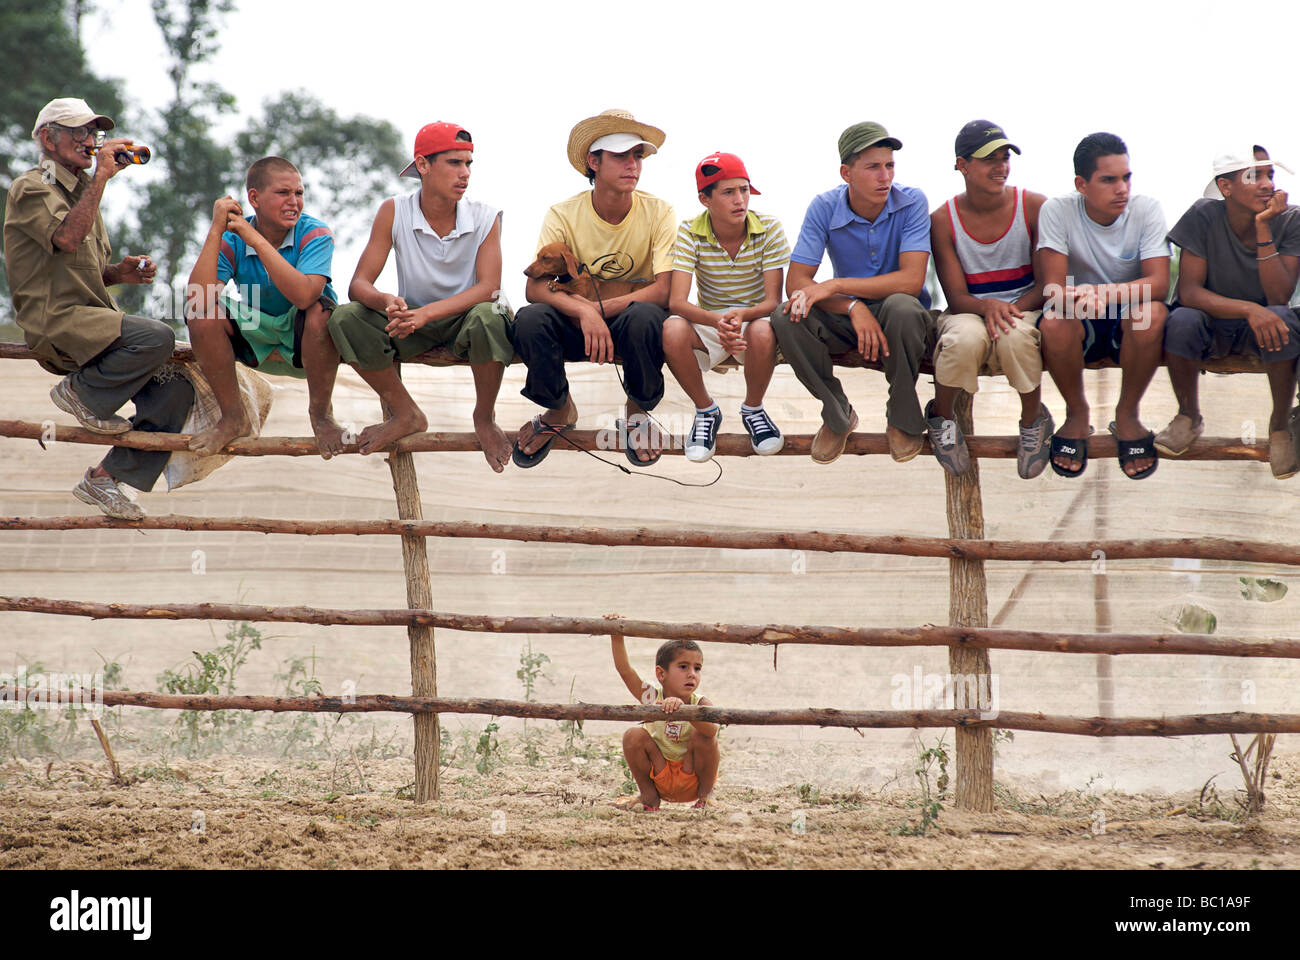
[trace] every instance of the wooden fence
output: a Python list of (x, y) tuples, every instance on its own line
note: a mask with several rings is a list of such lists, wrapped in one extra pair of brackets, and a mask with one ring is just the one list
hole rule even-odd
[[(0, 530), (84, 530), (117, 528), (237, 531), (299, 536), (401, 536), (408, 607), (401, 610), (337, 610), (233, 604), (120, 604), (32, 597), (0, 597), (0, 610), (95, 618), (248, 620), (315, 624), (406, 625), (411, 649), (412, 696), (300, 697), (166, 695), (147, 692), (104, 691), (102, 703), (164, 709), (411, 713), (415, 722), (416, 802), (438, 798), (438, 713), (470, 713), (533, 718), (638, 721), (663, 715), (656, 707), (439, 698), (433, 628), (475, 632), (609, 634), (747, 644), (857, 646), (946, 646), (953, 676), (991, 676), (990, 648), (1081, 654), (1163, 654), (1300, 659), (1300, 638), (1247, 639), (1204, 635), (1068, 634), (989, 629), (984, 561), (1092, 562), (1100, 550), (1108, 560), (1176, 557), (1300, 566), (1300, 547), (1222, 538), (1062, 541), (989, 541), (984, 538), (978, 459), (1015, 457), (1016, 437), (973, 437), (968, 402), (959, 402), (956, 417), (969, 438), (973, 470), (959, 478), (945, 474), (949, 537), (877, 536), (770, 530), (704, 533), (684, 528), (596, 530), (590, 528), (423, 521), (412, 452), (478, 450), (474, 434), (426, 433), (404, 439), (388, 457), (398, 505), (398, 521), (309, 521), (262, 518), (149, 517), (135, 524), (103, 517), (0, 517)], [(950, 571), (950, 623), (947, 627), (865, 628), (787, 624), (754, 625), (657, 622), (616, 617), (508, 617), (434, 611), (425, 543), (427, 537), (461, 537), (633, 547), (692, 547), (890, 554), (947, 559)], [(959, 807), (989, 811), (993, 805), (993, 728), (1102, 737), (1300, 732), (1300, 716), (1243, 712), (1169, 717), (1072, 717), (976, 709), (879, 711), (818, 708), (762, 710), (716, 707), (682, 707), (680, 718), (734, 724), (878, 728), (955, 727), (956, 735), (955, 799)], [(187, 436), (133, 432), (109, 439), (75, 427), (0, 420), (0, 436), (164, 450), (185, 450)], [(1267, 445), (1230, 438), (1201, 438), (1182, 460), (1268, 460)], [(238, 456), (316, 456), (312, 438), (263, 438), (237, 440), (223, 451)], [(884, 434), (856, 434), (845, 452), (851, 455), (886, 454)], [(599, 431), (575, 431), (555, 450), (599, 449)], [(718, 455), (751, 455), (748, 437), (720, 436)], [(71, 695), (0, 687), (0, 696), (49, 700)], [(1219, 372), (1259, 371), (1259, 365), (1238, 358), (1206, 366)], [(784, 454), (807, 454), (812, 436), (788, 436)], [(1095, 457), (1114, 456), (1114, 439), (1097, 436), (1091, 441)], [(0, 343), (0, 359), (32, 358), (24, 346)], [(419, 361), (444, 366), (450, 359), (436, 351)], [(855, 356), (836, 361), (848, 366), (871, 366)]]

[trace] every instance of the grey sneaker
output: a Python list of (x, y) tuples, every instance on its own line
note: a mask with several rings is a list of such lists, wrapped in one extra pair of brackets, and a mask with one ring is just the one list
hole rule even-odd
[(1020, 428), (1017, 455), (1017, 468), (1020, 478), (1031, 479), (1041, 474), (1051, 459), (1050, 442), (1055, 431), (1054, 422), (1049, 410), (1044, 404), (1040, 409), (1039, 415), (1031, 426)]
[(73, 490), (73, 494), (79, 500), (89, 505), (96, 506), (107, 516), (121, 520), (136, 521), (144, 518), (147, 514), (139, 505), (125, 495), (112, 477), (94, 477), (89, 468), (82, 480)]
[(967, 472), (970, 467), (969, 454), (963, 433), (955, 420), (948, 419), (933, 413), (933, 400), (926, 408), (925, 414), (932, 451), (939, 462), (948, 472), (957, 475)]
[(77, 394), (70, 381), (70, 377), (64, 377), (50, 392), (51, 399), (58, 408), (71, 415), (87, 430), (102, 435), (116, 435), (125, 433), (132, 429), (130, 421), (115, 415), (108, 418), (99, 418), (88, 408)]

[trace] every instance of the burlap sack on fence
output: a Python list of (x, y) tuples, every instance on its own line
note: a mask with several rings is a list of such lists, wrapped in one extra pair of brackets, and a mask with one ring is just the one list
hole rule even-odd
[[(195, 394), (194, 403), (183, 429), (185, 433), (193, 435), (213, 426), (220, 420), (220, 407), (210, 385), (195, 362), (171, 364), (193, 384)], [(249, 436), (258, 437), (272, 407), (273, 390), (269, 381), (259, 373), (237, 363), (235, 367), (242, 402), (252, 428)], [(231, 455), (217, 455), (201, 457), (189, 452), (172, 452), (164, 471), (169, 491), (204, 478), (231, 459)]]

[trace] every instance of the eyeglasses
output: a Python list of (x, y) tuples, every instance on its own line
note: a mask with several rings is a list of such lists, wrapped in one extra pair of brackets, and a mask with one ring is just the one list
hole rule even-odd
[(61, 124), (54, 124), (60, 129), (69, 133), (75, 142), (80, 142), (86, 139), (92, 132), (92, 128), (86, 125), (82, 125), (77, 127), (68, 127)]

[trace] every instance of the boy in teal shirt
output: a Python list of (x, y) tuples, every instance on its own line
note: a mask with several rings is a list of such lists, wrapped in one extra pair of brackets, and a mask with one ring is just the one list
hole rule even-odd
[[(326, 325), (337, 300), (329, 281), (334, 243), (329, 226), (303, 213), (303, 182), (297, 168), (283, 157), (266, 157), (252, 164), (246, 178), (247, 195), (255, 216), (245, 219), (238, 201), (228, 196), (214, 202), (213, 221), (187, 286), (187, 319), (193, 350), (221, 408), (220, 422), (190, 440), (190, 449), (201, 455), (213, 455), (231, 441), (252, 431), (239, 397), (234, 360), (269, 373), (307, 378), (309, 415), (319, 452), (326, 459), (343, 450), (343, 430), (331, 416), (330, 399), (340, 358)], [(220, 295), (231, 279), (238, 285), (242, 300), (238, 303)]]

